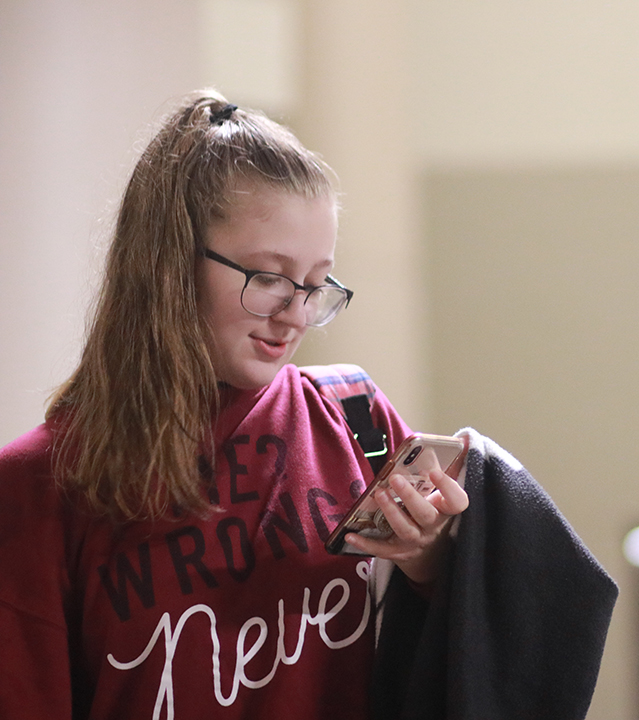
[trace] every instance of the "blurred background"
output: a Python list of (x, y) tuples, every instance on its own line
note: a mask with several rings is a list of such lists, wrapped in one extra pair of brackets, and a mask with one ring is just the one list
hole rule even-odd
[(0, 445), (41, 422), (46, 396), (73, 369), (81, 344), (86, 310), (94, 296), (109, 230), (125, 178), (157, 119), (184, 93), (201, 86), (215, 86), (235, 103), (259, 107), (292, 127), (307, 145), (321, 153), (340, 175), (344, 209), (336, 275), (357, 293), (351, 306), (328, 330), (313, 332), (297, 359), (299, 363), (354, 362), (365, 367), (415, 429), (446, 434), (470, 424), (514, 453), (550, 493), (575, 529), (622, 587), (589, 720), (630, 720), (639, 716), (639, 621), (636, 572), (621, 553), (624, 536), (639, 523), (638, 461), (639, 369), (639, 5), (633, 0), (537, 0), (532, 4), (501, 0), (116, 0), (93, 4), (78, 0), (1, 0), (0, 19)]

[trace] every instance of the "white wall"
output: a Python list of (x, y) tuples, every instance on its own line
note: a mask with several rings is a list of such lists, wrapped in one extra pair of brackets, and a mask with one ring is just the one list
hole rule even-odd
[(77, 357), (85, 307), (95, 284), (92, 268), (99, 266), (104, 230), (134, 156), (132, 147), (141, 129), (166, 100), (198, 85), (202, 80), (195, 43), (196, 7), (191, 1), (114, 0), (108, 3), (89, 3), (73, 0), (52, 3), (35, 0), (14, 0), (0, 5), (0, 265), (0, 445), (41, 422), (44, 401), (54, 386), (65, 378)]

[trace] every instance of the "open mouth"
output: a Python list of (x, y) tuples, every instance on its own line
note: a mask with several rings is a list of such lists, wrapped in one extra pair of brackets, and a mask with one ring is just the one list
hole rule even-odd
[(280, 358), (285, 354), (288, 346), (287, 342), (271, 339), (269, 339), (252, 336), (253, 339), (261, 353), (271, 358)]
[(283, 340), (274, 339), (261, 337), (256, 335), (251, 335), (252, 338), (257, 341), (265, 344), (272, 347), (279, 347), (283, 346), (287, 344), (287, 342)]

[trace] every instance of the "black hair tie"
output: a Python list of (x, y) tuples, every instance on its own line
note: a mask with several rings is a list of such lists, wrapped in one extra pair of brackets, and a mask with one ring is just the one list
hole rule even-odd
[(225, 120), (229, 120), (234, 111), (238, 109), (238, 106), (232, 104), (228, 104), (216, 112), (211, 112), (210, 117), (210, 121), (211, 125), (221, 125)]

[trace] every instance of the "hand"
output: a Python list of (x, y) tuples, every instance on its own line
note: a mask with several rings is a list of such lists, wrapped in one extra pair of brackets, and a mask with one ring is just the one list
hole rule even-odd
[(467, 492), (455, 481), (465, 459), (469, 439), (464, 437), (465, 449), (446, 475), (442, 470), (432, 470), (429, 476), (435, 488), (429, 495), (423, 496), (401, 475), (391, 475), (390, 485), (404, 505), (408, 513), (400, 507), (387, 490), (380, 490), (375, 493), (375, 499), (395, 533), (388, 540), (375, 540), (350, 533), (345, 536), (345, 541), (367, 554), (391, 560), (400, 568), (413, 583), (427, 589), (437, 577), (447, 541), (450, 527), (455, 516), (464, 511), (468, 506)]

